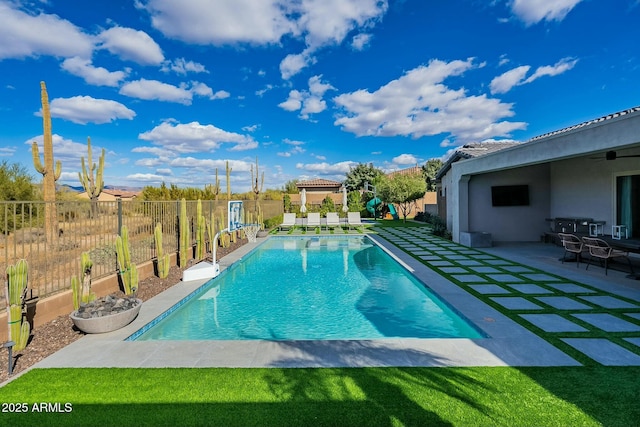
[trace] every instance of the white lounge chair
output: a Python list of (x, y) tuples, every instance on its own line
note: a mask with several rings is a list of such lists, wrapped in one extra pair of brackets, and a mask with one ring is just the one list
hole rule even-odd
[(353, 228), (360, 226), (364, 226), (365, 224), (361, 221), (361, 217), (359, 212), (348, 212), (348, 223), (350, 230), (353, 226)]
[(308, 213), (307, 221), (306, 225), (305, 230), (309, 227), (321, 227), (320, 218), (320, 213)]
[(295, 226), (296, 218), (296, 214), (294, 213), (284, 213), (283, 220), (283, 221), (279, 226), (279, 230), (284, 230), (284, 229), (288, 230)]
[(328, 212), (326, 215), (326, 223), (327, 229), (332, 228), (340, 227), (340, 220), (338, 214), (335, 212)]

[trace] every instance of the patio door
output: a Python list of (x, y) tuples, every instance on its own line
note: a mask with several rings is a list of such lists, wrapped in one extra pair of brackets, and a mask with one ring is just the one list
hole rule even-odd
[(628, 230), (629, 237), (640, 238), (640, 175), (625, 175), (616, 177), (616, 224), (621, 225), (626, 225)]

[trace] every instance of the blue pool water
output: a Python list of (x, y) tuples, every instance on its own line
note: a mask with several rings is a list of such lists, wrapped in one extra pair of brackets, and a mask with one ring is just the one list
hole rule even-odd
[(477, 338), (483, 335), (433, 294), (418, 280), (366, 236), (328, 236), (324, 237), (272, 237), (245, 257), (170, 310), (129, 338), (137, 340), (327, 340), (372, 339), (392, 337), (437, 338)]

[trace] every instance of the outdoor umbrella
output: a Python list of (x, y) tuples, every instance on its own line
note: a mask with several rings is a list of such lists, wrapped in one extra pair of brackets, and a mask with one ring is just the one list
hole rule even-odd
[(301, 205), (300, 210), (301, 213), (305, 213), (307, 211), (306, 204), (306, 190), (304, 189), (303, 188), (300, 194), (300, 201)]
[(348, 212), (349, 209), (347, 201), (347, 190), (345, 186), (343, 186), (342, 189), (343, 194), (342, 195), (342, 211), (344, 212)]

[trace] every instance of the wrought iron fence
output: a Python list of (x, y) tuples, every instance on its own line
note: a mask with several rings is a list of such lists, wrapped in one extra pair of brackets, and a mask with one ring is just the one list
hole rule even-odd
[[(156, 255), (154, 228), (157, 223), (162, 224), (164, 253), (178, 252), (180, 201), (124, 201), (118, 200), (105, 202), (75, 201), (56, 202), (48, 204), (44, 202), (0, 202), (0, 264), (4, 269), (22, 259), (26, 259), (29, 266), (28, 286), (30, 298), (42, 298), (70, 288), (71, 277), (80, 274), (80, 259), (82, 252), (89, 252), (93, 261), (92, 278), (96, 279), (117, 273), (115, 241), (123, 225), (127, 226), (129, 233), (129, 243), (132, 260), (137, 264), (155, 259)], [(227, 220), (227, 201), (202, 200), (202, 214), (208, 223), (213, 222), (214, 232), (224, 228)], [(265, 219), (282, 214), (283, 208), (281, 201), (259, 201)], [(191, 226), (191, 242), (195, 243), (197, 201), (187, 201), (187, 216)], [(6, 307), (7, 274), (2, 274), (0, 309)], [(53, 208), (56, 220), (50, 227), (45, 227), (45, 212)], [(251, 213), (255, 217), (255, 202), (251, 200), (244, 203), (245, 214)]]

